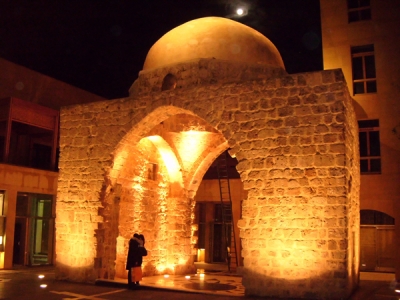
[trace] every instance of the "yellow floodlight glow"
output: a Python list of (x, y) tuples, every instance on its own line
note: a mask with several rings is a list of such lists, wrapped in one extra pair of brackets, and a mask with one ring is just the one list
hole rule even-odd
[(202, 249), (198, 249), (197, 257), (197, 261), (200, 262), (205, 262), (205, 249), (201, 248)]
[(194, 162), (199, 158), (201, 154), (205, 152), (212, 142), (214, 134), (209, 132), (208, 132), (190, 130), (177, 133), (171, 133), (172, 138), (181, 159), (183, 165), (186, 170), (190, 170)]
[(126, 150), (122, 150), (115, 154), (114, 160), (113, 163), (113, 167), (111, 171), (110, 172), (110, 177), (114, 178), (118, 177), (118, 173), (120, 172), (124, 165), (128, 155), (128, 153)]
[(237, 15), (242, 16), (244, 14), (244, 10), (242, 8), (238, 8), (236, 11)]
[(162, 137), (158, 136), (151, 136), (147, 137), (156, 147), (159, 152), (168, 171), (169, 176), (171, 182), (178, 182), (182, 184), (182, 176), (181, 171), (180, 173), (181, 168), (177, 159), (170, 146), (169, 145)]

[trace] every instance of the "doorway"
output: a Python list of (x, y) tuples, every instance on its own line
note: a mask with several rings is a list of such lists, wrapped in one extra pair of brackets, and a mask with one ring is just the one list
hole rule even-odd
[(53, 259), (54, 224), (53, 209), (53, 199), (52, 195), (33, 194), (25, 193), (18, 193), (17, 198), (17, 203), (15, 229), (14, 236), (13, 259), (13, 264), (16, 265), (30, 266), (51, 264)]
[(388, 272), (394, 272), (395, 259), (396, 250), (394, 242), (394, 233), (395, 231), (394, 226), (364, 226), (361, 226), (360, 236), (361, 244), (360, 262), (361, 262), (360, 270), (365, 271)]
[(227, 261), (227, 243), (229, 246), (230, 242), (230, 226), (225, 225), (222, 223), (213, 223), (212, 234), (212, 263), (226, 263)]
[(360, 271), (391, 272), (395, 271), (394, 267), (395, 263), (396, 251), (394, 240), (395, 236), (395, 230), (394, 226), (395, 220), (390, 216), (381, 212), (373, 210), (361, 210), (360, 214), (361, 218), (360, 237)]
[(197, 202), (195, 210), (195, 221), (198, 225), (198, 249), (205, 249), (206, 256), (205, 257), (205, 262), (210, 263), (227, 263), (227, 243), (225, 234), (228, 233), (228, 243), (230, 243), (230, 226), (223, 225), (222, 218), (222, 213), (221, 204), (210, 201), (211, 202)]
[(26, 218), (23, 218), (17, 217), (15, 223), (14, 236), (13, 257), (13, 264), (16, 265), (24, 265), (25, 259), (25, 248), (26, 226)]

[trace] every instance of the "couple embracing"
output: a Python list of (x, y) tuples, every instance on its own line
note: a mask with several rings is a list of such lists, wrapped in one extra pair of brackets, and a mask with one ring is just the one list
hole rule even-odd
[(128, 253), (127, 257), (126, 270), (128, 270), (128, 289), (134, 289), (138, 287), (139, 283), (142, 279), (142, 267), (141, 269), (142, 264), (143, 256), (147, 256), (147, 251), (144, 246), (145, 240), (144, 235), (135, 233), (129, 242), (129, 246)]

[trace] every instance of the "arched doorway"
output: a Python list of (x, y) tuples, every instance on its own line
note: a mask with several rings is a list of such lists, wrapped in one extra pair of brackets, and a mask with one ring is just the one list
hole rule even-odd
[(386, 213), (374, 210), (361, 210), (360, 213), (360, 270), (365, 271), (390, 272), (394, 272), (395, 260), (395, 245), (394, 241), (395, 233), (395, 219)]
[[(194, 196), (204, 174), (217, 156), (227, 148), (227, 142), (221, 133), (199, 117), (177, 110), (175, 115), (168, 114), (162, 115), (163, 107), (148, 116), (153, 121), (158, 118), (158, 122), (141, 136), (128, 134), (121, 142), (114, 153), (113, 167), (109, 172), (105, 197), (109, 211), (106, 232), (102, 237), (105, 247), (99, 251), (107, 262), (115, 261), (115, 270), (103, 270), (107, 277), (126, 277), (125, 262), (129, 239), (137, 232), (144, 234), (149, 255), (145, 258), (143, 269), (145, 275), (151, 275), (168, 273), (179, 274), (193, 271), (197, 240), (194, 233), (199, 229), (194, 222)], [(142, 122), (130, 130), (132, 132), (142, 132), (146, 122)], [(108, 244), (111, 251), (105, 250)]]

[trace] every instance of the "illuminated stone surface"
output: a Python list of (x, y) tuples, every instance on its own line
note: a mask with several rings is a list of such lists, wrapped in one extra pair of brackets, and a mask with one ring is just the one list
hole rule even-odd
[[(125, 260), (129, 238), (136, 232), (144, 233), (149, 254), (145, 259), (143, 267), (145, 275), (165, 274), (184, 274), (193, 270), (193, 261), (196, 254), (193, 220), (194, 197), (204, 174), (216, 157), (229, 147), (238, 160), (237, 168), (247, 195), (242, 204), (242, 219), (238, 221), (244, 261), (243, 280), (247, 295), (336, 299), (348, 297), (358, 283), (359, 247), (359, 169), (357, 124), (346, 85), (340, 70), (335, 70), (289, 75), (267, 67), (253, 68), (234, 62), (200, 59), (141, 73), (131, 89), (131, 97), (62, 108), (61, 112), (60, 155), (56, 226), (57, 277), (78, 281), (92, 281), (96, 278), (126, 277)], [(169, 91), (160, 91), (166, 74), (175, 74), (176, 86)], [(194, 81), (200, 65), (205, 71), (205, 80)], [(157, 164), (156, 175), (152, 176), (151, 165)], [(234, 77), (241, 72), (248, 76)]]
[(171, 30), (158, 40), (151, 48), (148, 53), (142, 70), (147, 70), (160, 68), (179, 63), (201, 58), (211, 58), (235, 62), (240, 62), (248, 64), (263, 64), (271, 67), (284, 69), (284, 65), (280, 53), (269, 39), (257, 31), (243, 24), (229, 19), (218, 17), (206, 17), (187, 22)]

